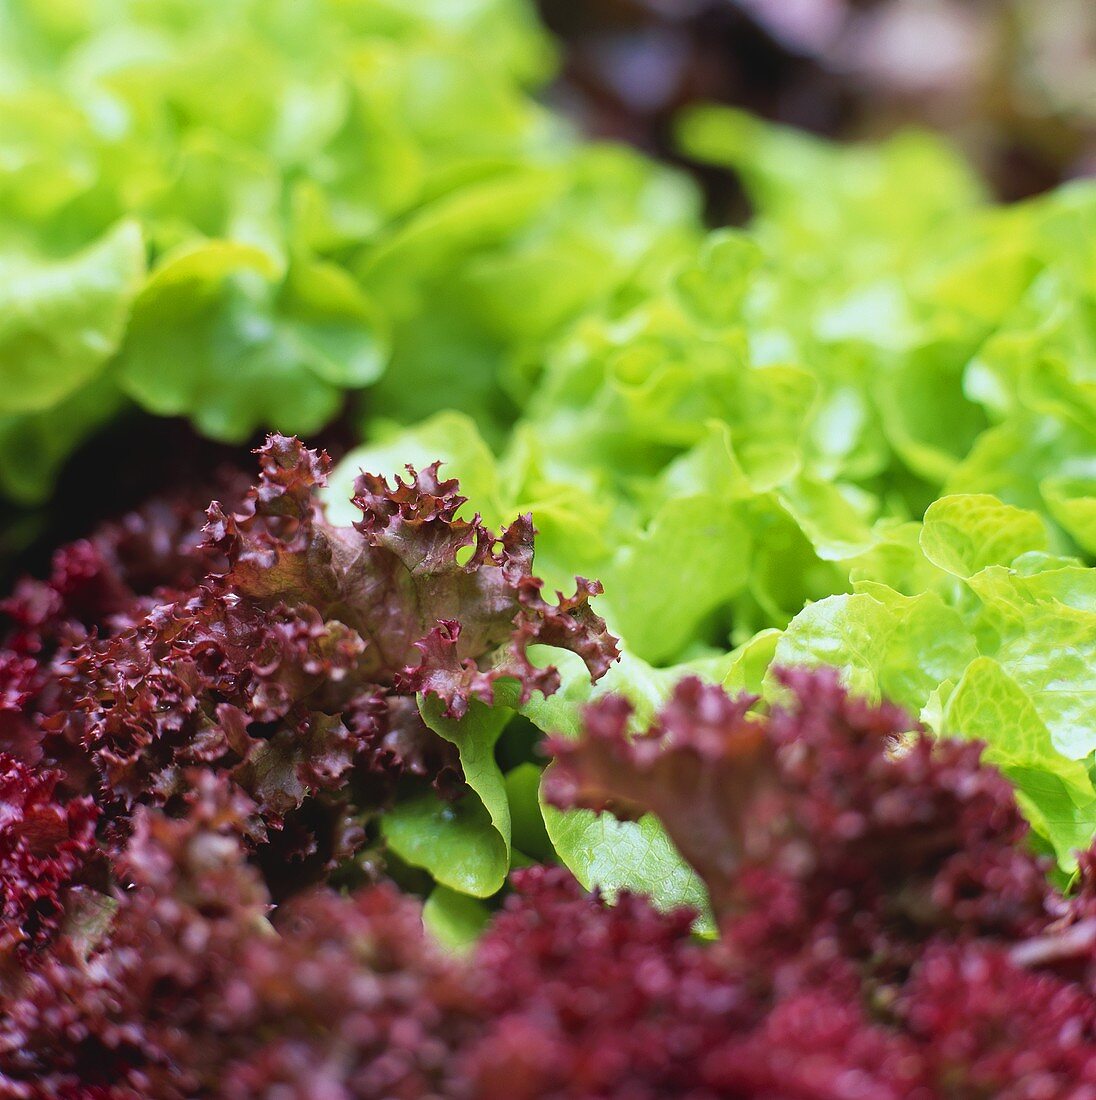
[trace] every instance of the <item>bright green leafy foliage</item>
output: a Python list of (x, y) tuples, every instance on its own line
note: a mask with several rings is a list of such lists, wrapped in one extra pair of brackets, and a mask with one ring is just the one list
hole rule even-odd
[[(935, 731), (986, 739), (991, 757), (1013, 780), (1037, 834), (1066, 869), (1096, 828), (1096, 796), (1089, 773), (1096, 749), (1096, 574), (1091, 561), (1096, 495), (1096, 187), (1080, 184), (1011, 209), (988, 205), (964, 165), (928, 135), (904, 135), (880, 146), (839, 149), (723, 110), (687, 119), (684, 137), (694, 153), (738, 168), (756, 210), (747, 230), (714, 232), (689, 259), (665, 266), (658, 289), (611, 308), (589, 308), (539, 364), (523, 364), (524, 415), (493, 451), (466, 420), (442, 415), (403, 432), (389, 424), (345, 468), (434, 447), (480, 495), (474, 502), (488, 514), (530, 510), (539, 528), (537, 569), (551, 581), (579, 570), (605, 580), (604, 613), (625, 644), (626, 658), (595, 690), (620, 690), (638, 703), (641, 722), (686, 666), (732, 687), (776, 696), (770, 664), (832, 663), (859, 692), (896, 700)], [(666, 901), (690, 892), (661, 835), (599, 819), (549, 814), (548, 831), (557, 852), (584, 882), (637, 886)], [(591, 689), (576, 673), (556, 696), (525, 711), (545, 731), (574, 735)]]
[(511, 812), (506, 784), (494, 755), (495, 743), (513, 712), (505, 706), (506, 692), (501, 685), (496, 691), (495, 706), (489, 707), (476, 701), (461, 720), (444, 717), (445, 705), (432, 698), (420, 700), (420, 712), (428, 727), (457, 747), (464, 778), (472, 791), (457, 803), (447, 803), (433, 794), (397, 807), (386, 816), (384, 825), (387, 842), (405, 862), (429, 871), (438, 882), (455, 890), (478, 897), (487, 897), (501, 889), (511, 866)]
[[(242, 441), (260, 429), (315, 433), (344, 407), (344, 395), (383, 380), (371, 406), (406, 421), (449, 404), (503, 428), (514, 413), (500, 380), (510, 360), (540, 361), (542, 344), (590, 303), (608, 303), (659, 267), (652, 254), (677, 255), (696, 238), (696, 196), (682, 180), (626, 151), (582, 147), (532, 95), (553, 68), (553, 50), (526, 0), (403, 3), (399, 0), (95, 0), (0, 0), (0, 413), (0, 469), (0, 491), (29, 503), (47, 495), (57, 463), (109, 414), (72, 416), (62, 402), (93, 382), (116, 395), (99, 410), (132, 402), (157, 415), (186, 417), (215, 440)], [(29, 466), (17, 449), (42, 433), (50, 436), (48, 460)]]
[(699, 910), (707, 909), (706, 895), (701, 881), (684, 862), (656, 818), (649, 814), (636, 821), (618, 821), (609, 814), (596, 815), (588, 810), (559, 811), (545, 804), (543, 808), (549, 835), (557, 851), (585, 888), (599, 887), (611, 895), (621, 888), (644, 891), (656, 904), (667, 907), (685, 903)]
[(510, 868), (509, 852), (482, 802), (472, 794), (451, 805), (430, 793), (400, 804), (384, 817), (383, 834), (388, 847), (407, 863), (428, 871), (441, 884), (457, 892), (475, 897), (487, 897), (497, 892), (504, 883)]
[(11, 255), (0, 258), (0, 353), (5, 363), (6, 384), (0, 392), (0, 412), (7, 414), (32, 413), (51, 408), (92, 379), (121, 344), (130, 307), (144, 273), (145, 259), (140, 229), (132, 222), (122, 222), (76, 255), (63, 260), (36, 259)]

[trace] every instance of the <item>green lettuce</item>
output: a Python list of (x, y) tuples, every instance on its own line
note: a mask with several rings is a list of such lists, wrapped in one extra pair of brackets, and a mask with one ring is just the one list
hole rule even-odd
[[(966, 166), (938, 139), (914, 133), (878, 145), (841, 148), (715, 109), (687, 118), (682, 135), (691, 153), (740, 172), (755, 211), (744, 230), (720, 230), (643, 279), (629, 296), (594, 301), (537, 362), (518, 363), (506, 391), (522, 415), (504, 435), (473, 401), (473, 420), (446, 413), (410, 428), (375, 419), (371, 444), (344, 465), (432, 453), (451, 463), (485, 514), (530, 510), (539, 529), (537, 569), (551, 580), (580, 570), (605, 580), (601, 609), (624, 645), (624, 661), (593, 691), (576, 672), (553, 698), (525, 709), (524, 718), (546, 733), (579, 736), (582, 706), (603, 690), (618, 690), (634, 701), (642, 722), (686, 669), (773, 701), (781, 691), (771, 668), (795, 663), (835, 665), (861, 694), (894, 699), (933, 731), (985, 740), (987, 755), (1014, 783), (1037, 840), (1068, 870), (1096, 830), (1096, 572), (1092, 561), (1096, 499), (1096, 233), (1096, 186), (1082, 183), (1007, 209), (989, 203)], [(655, 822), (628, 823), (548, 812), (544, 820), (555, 852), (586, 884), (651, 890), (663, 903), (698, 898)]]
[[(263, 429), (313, 434), (346, 409), (346, 396), (373, 388), (366, 413), (404, 422), (455, 404), (501, 434), (514, 419), (521, 369), (580, 312), (646, 287), (646, 274), (695, 245), (699, 223), (696, 191), (680, 177), (626, 151), (584, 146), (535, 96), (554, 69), (554, 51), (528, 0), (405, 3), (331, 0), (111, 0), (97, 5), (40, 0), (0, 4), (0, 436), (0, 491), (27, 504), (47, 498), (58, 464), (116, 409), (134, 404), (156, 416), (188, 417), (199, 431), (217, 440), (242, 443)], [(72, 426), (63, 404), (88, 386), (115, 395)], [(46, 459), (34, 467), (17, 448), (53, 427)]]

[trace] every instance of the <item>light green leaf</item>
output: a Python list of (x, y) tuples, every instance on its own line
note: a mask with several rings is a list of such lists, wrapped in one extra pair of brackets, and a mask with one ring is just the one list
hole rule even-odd
[(958, 613), (931, 592), (908, 598), (881, 585), (867, 584), (857, 594), (832, 596), (808, 606), (794, 619), (776, 646), (776, 665), (824, 664), (836, 667), (853, 690), (873, 698), (887, 698), (918, 713), (940, 683), (948, 679), (957, 680), (977, 654), (974, 640)]
[(1089, 473), (1085, 476), (1064, 474), (1045, 478), (1040, 484), (1040, 491), (1052, 516), (1068, 533), (1082, 549), (1091, 555), (1096, 555), (1096, 445), (1094, 451)]
[(986, 742), (985, 760), (999, 767), (1016, 785), (1034, 829), (1050, 841), (1064, 869), (1075, 867), (1075, 850), (1087, 848), (1096, 830), (1096, 795), (1085, 764), (1060, 755), (1033, 702), (1016, 681), (1010, 678), (1000, 664), (988, 657), (980, 657), (970, 664), (946, 702), (939, 732), (947, 736), (977, 738)]
[(586, 889), (601, 889), (611, 898), (624, 889), (645, 893), (661, 908), (689, 905), (701, 913), (701, 930), (712, 927), (706, 890), (696, 873), (685, 863), (656, 818), (649, 814), (634, 822), (621, 822), (608, 813), (597, 815), (587, 810), (561, 811), (545, 803), (544, 818), (551, 841), (560, 858)]
[(984, 648), (1029, 697), (1041, 719), (1049, 729), (1056, 749), (1070, 759), (1083, 759), (1096, 749), (1096, 571), (1076, 566), (1056, 567), (1052, 558), (1051, 568), (1027, 574), (997, 566), (985, 569), (968, 582), (980, 601), (977, 624)]
[[(622, 888), (648, 893), (659, 906), (688, 905), (708, 914), (706, 891), (693, 870), (685, 863), (656, 818), (649, 814), (637, 822), (620, 822), (609, 814), (597, 815), (585, 810), (561, 811), (541, 801), (544, 824), (554, 852), (587, 889), (600, 888), (611, 896)], [(647, 725), (684, 673), (704, 674), (701, 668), (654, 669), (627, 653), (596, 686), (591, 686), (579, 659), (560, 662), (563, 685), (560, 692), (544, 701), (536, 698), (521, 709), (537, 726), (548, 734), (574, 738), (581, 735), (581, 709), (592, 699), (609, 692), (625, 695), (636, 709), (634, 723), (637, 728)], [(701, 930), (711, 930), (711, 920), (705, 916), (700, 923)], [(564, 658), (574, 658), (574, 654), (559, 654)]]
[[(451, 868), (443, 864), (449, 853), (441, 824), (434, 826), (439, 843), (437, 858), (420, 846), (416, 858), (408, 856), (405, 839), (396, 851), (407, 861), (430, 871), (439, 882), (481, 897), (488, 896), (501, 887), (510, 864), (511, 836), (510, 806), (505, 782), (494, 755), (495, 744), (514, 711), (502, 704), (502, 698), (512, 698), (516, 703), (516, 693), (499, 684), (496, 688), (496, 706), (490, 707), (474, 699), (467, 714), (460, 720), (445, 717), (443, 703), (434, 696), (419, 697), (419, 709), (423, 720), (430, 729), (457, 747), (465, 780), (472, 792), (456, 804), (458, 808), (476, 798), (486, 812), (494, 835), (486, 841), (494, 861), (483, 860), (480, 878), (465, 878), (471, 885), (463, 888), (453, 881)], [(459, 823), (464, 835), (470, 835), (466, 828), (473, 812), (469, 812)], [(482, 824), (482, 817), (476, 814), (476, 820)]]
[(889, 440), (908, 467), (935, 484), (945, 482), (987, 425), (984, 411), (963, 393), (962, 379), (966, 356), (962, 347), (951, 343), (935, 343), (912, 349), (908, 357), (876, 380), (875, 391), (883, 412), (883, 424)]
[(670, 500), (658, 511), (650, 527), (621, 551), (606, 577), (606, 602), (612, 609), (611, 621), (630, 650), (646, 660), (659, 663), (680, 653), (706, 616), (741, 591), (748, 578), (753, 545), (749, 530), (732, 502), (711, 495)]
[(926, 512), (919, 543), (927, 558), (940, 568), (961, 578), (968, 578), (990, 565), (1007, 565), (1025, 552), (1049, 550), (1045, 527), (1037, 514), (1013, 507), (985, 494), (949, 495), (933, 503)]
[(675, 288), (683, 304), (701, 322), (717, 328), (739, 321), (752, 276), (763, 258), (759, 246), (744, 233), (730, 230), (712, 232), (703, 245), (696, 265), (688, 267), (676, 277)]
[(1068, 757), (1081, 760), (1096, 751), (1096, 614), (1064, 607), (1045, 606), (1026, 615), (1023, 633), (1003, 645), (994, 655), (1002, 666), (1029, 696), (1040, 716), (1050, 730), (1056, 748)]
[(920, 546), (921, 524), (914, 522), (897, 523), (892, 520), (883, 520), (874, 528), (874, 542), (869, 549), (847, 561), (850, 579), (854, 586), (864, 582), (877, 582), (908, 596), (916, 595), (924, 591), (941, 589), (953, 583), (949, 575), (940, 570), (927, 559)]
[(782, 486), (777, 495), (780, 502), (808, 537), (818, 557), (826, 561), (839, 561), (864, 552), (873, 544), (874, 538), (865, 512), (863, 496), (851, 489), (807, 477), (800, 476)]
[(156, 269), (136, 302), (120, 365), (120, 377), (125, 390), (146, 408), (160, 415), (189, 414), (204, 432), (219, 439), (240, 441), (260, 427), (300, 433), (312, 433), (332, 416), (340, 401), (340, 386), (359, 385), (376, 377), (383, 361), (383, 340), (373, 308), (345, 274), (319, 263), (292, 263), (283, 281), (276, 262), (259, 248), (212, 240), (167, 259)]
[(33, 413), (46, 410), (95, 378), (120, 345), (131, 308), (145, 271), (144, 243), (138, 225), (125, 220), (94, 244), (73, 257), (59, 261), (32, 260), (0, 253), (0, 414)]
[(431, 272), (447, 267), (469, 250), (477, 250), (503, 239), (540, 207), (560, 197), (567, 181), (560, 173), (530, 166), (461, 190), (425, 208), (364, 259), (359, 270), (363, 282), (400, 313), (416, 309), (419, 281)]
[(456, 954), (466, 954), (472, 950), (490, 917), (488, 909), (474, 898), (443, 886), (436, 886), (423, 906), (423, 919), (425, 927), (444, 948)]
[(514, 847), (533, 858), (543, 862), (551, 861), (554, 857), (554, 851), (547, 833), (539, 800), (539, 793), (542, 769), (533, 763), (526, 762), (512, 769), (505, 777), (505, 782), (510, 811)]
[(446, 803), (432, 794), (398, 804), (382, 817), (382, 832), (388, 844), (406, 863), (427, 870), (439, 883), (455, 891), (477, 897), (490, 897), (502, 887), (511, 866), (511, 822), (508, 792), (494, 755), (495, 743), (514, 712), (506, 703), (517, 704), (517, 692), (514, 683), (501, 681), (496, 686), (496, 705), (491, 707), (474, 700), (463, 720), (445, 718), (443, 704), (434, 697), (419, 697), (421, 718), (433, 731), (456, 746), (469, 791), (455, 803)]
[[(751, 639), (737, 647), (720, 662), (723, 674), (721, 684), (732, 695), (744, 693), (759, 695), (763, 693), (766, 674), (776, 657), (781, 631), (769, 629), (760, 632)], [(698, 673), (702, 673), (702, 669), (697, 668)]]
[(301, 363), (330, 385), (357, 389), (375, 381), (384, 370), (389, 352), (386, 323), (379, 309), (344, 270), (333, 264), (311, 261), (291, 262), (276, 302), (278, 312), (292, 328), (293, 340), (299, 351)]
[(483, 898), (489, 897), (498, 891), (505, 881), (510, 865), (510, 858), (507, 846), (478, 795), (471, 792), (452, 804), (430, 794), (399, 803), (384, 815), (381, 821), (381, 832), (388, 846), (407, 864), (425, 869), (441, 884), (457, 892)]

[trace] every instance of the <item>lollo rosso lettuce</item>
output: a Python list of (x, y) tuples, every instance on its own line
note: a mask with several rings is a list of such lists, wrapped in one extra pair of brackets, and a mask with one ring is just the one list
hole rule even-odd
[(259, 483), (230, 506), (215, 503), (205, 512), (161, 503), (57, 552), (49, 581), (24, 581), (6, 602), (0, 739), (13, 815), (3, 882), (6, 956), (30, 955), (64, 927), (69, 897), (83, 894), (82, 906), (106, 903), (139, 808), (155, 806), (171, 816), (216, 775), (250, 808), (240, 819), (241, 836), (278, 900), (337, 869), (351, 878), (373, 875), (383, 848), (456, 891), (485, 897), (501, 888), (512, 862), (512, 835), (507, 788), (493, 750), (511, 709), (558, 688), (556, 667), (531, 660), (531, 648), (569, 649), (599, 678), (617, 657), (617, 645), (588, 603), (600, 586), (580, 579), (575, 595), (547, 602), (532, 571), (533, 529), (526, 515), (495, 535), (478, 519), (457, 517), (464, 499), (433, 465), (401, 482), (363, 474), (354, 492), (359, 518), (354, 527), (329, 524), (316, 500), (330, 460), (287, 437), (273, 436), (262, 449)]
[[(630, 704), (610, 695), (584, 713), (582, 740), (557, 742), (548, 782), (552, 800), (630, 814), (656, 809), (709, 888), (722, 934), (718, 944), (689, 938), (693, 911), (661, 912), (640, 896), (624, 893), (614, 905), (582, 892), (564, 870), (526, 869), (468, 957), (445, 956), (423, 932), (419, 905), (383, 883), (345, 891), (318, 884), (278, 904), (248, 852), (256, 806), (222, 768), (204, 763), (178, 805), (138, 807), (128, 837), (113, 858), (121, 887), (98, 909), (69, 907), (64, 927), (16, 971), (0, 971), (6, 1011), (0, 1022), (0, 1080), (9, 1096), (248, 1097), (257, 1095), (371, 1097), (741, 1096), (1003, 1097), (1082, 1096), (1096, 1086), (1093, 931), (1096, 890), (1091, 852), (1082, 859), (1080, 889), (1067, 899), (1046, 883), (1046, 862), (1023, 846), (1025, 826), (1007, 784), (972, 743), (904, 736), (913, 721), (895, 708), (850, 697), (832, 673), (796, 670), (782, 674), (788, 705), (756, 713), (754, 701), (687, 677), (638, 737), (629, 730)], [(57, 801), (49, 789), (0, 825), (4, 840)]]

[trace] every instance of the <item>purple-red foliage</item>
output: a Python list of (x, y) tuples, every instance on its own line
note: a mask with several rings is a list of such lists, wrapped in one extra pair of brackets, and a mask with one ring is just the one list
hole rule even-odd
[(711, 1045), (694, 1080), (705, 1095), (797, 1098), (862, 1097), (1085, 1098), (1096, 1096), (1096, 857), (1081, 856), (1081, 888), (1066, 900), (1047, 887), (1047, 864), (1023, 845), (1027, 828), (1005, 779), (981, 761), (980, 744), (933, 740), (896, 708), (851, 698), (830, 671), (785, 670), (781, 675), (791, 701), (767, 714), (751, 714), (752, 698), (730, 699), (720, 688), (685, 679), (648, 730), (631, 733), (631, 707), (614, 697), (588, 708), (584, 739), (556, 742), (546, 793), (557, 803), (634, 817), (653, 810), (706, 883), (719, 924), (725, 973), (756, 998), (756, 1023)]
[(475, 1006), (484, 1020), (473, 1043), (467, 1046), (459, 1063), (471, 1095), (520, 1099), (548, 1096), (687, 1096), (700, 1082), (698, 1067), (714, 1044), (752, 1023), (758, 1009), (746, 985), (727, 972), (718, 955), (692, 943), (689, 935), (695, 914), (688, 910), (660, 913), (643, 897), (623, 893), (611, 908), (596, 897), (584, 896), (571, 876), (561, 869), (534, 868), (514, 875), (515, 889), (479, 944), (468, 974)]
[(1027, 829), (1008, 784), (996, 770), (980, 764), (980, 744), (934, 740), (920, 733), (901, 711), (850, 697), (831, 673), (789, 669), (781, 674), (793, 701), (762, 719), (749, 713), (751, 698), (732, 700), (720, 688), (692, 679), (683, 681), (652, 727), (634, 738), (629, 733), (630, 708), (619, 699), (608, 699), (589, 709), (585, 739), (553, 745), (558, 758), (547, 788), (555, 801), (630, 816), (653, 810), (705, 881), (727, 941), (747, 960), (766, 954), (774, 971), (790, 964), (828, 966), (833, 959), (863, 960), (879, 971), (908, 967), (929, 937), (1021, 939), (1046, 924), (1047, 866), (1020, 844)]
[[(789, 704), (766, 713), (696, 680), (683, 681), (648, 731), (633, 734), (628, 704), (610, 697), (588, 709), (584, 739), (557, 743), (547, 793), (558, 803), (636, 816), (653, 810), (707, 885), (722, 936), (713, 944), (693, 939), (691, 911), (664, 912), (626, 892), (609, 905), (558, 868), (525, 870), (468, 959), (446, 956), (424, 933), (418, 904), (385, 884), (343, 893), (323, 879), (338, 857), (360, 843), (355, 824), (418, 759), (423, 781), (437, 781), (446, 759), (416, 715), (414, 692), (434, 692), (453, 716), (489, 693), (500, 670), (528, 691), (555, 687), (524, 655), (533, 640), (574, 648), (596, 676), (616, 651), (586, 603), (593, 586), (549, 605), (531, 576), (531, 528), (521, 519), (498, 538), (455, 518), (460, 499), (433, 467), (406, 483), (359, 482), (357, 531), (330, 528), (314, 501), (325, 463), (290, 440), (271, 440), (259, 486), (235, 512), (213, 507), (203, 542), (192, 523), (174, 529), (191, 549), (175, 555), (167, 538), (137, 583), (109, 539), (60, 555), (50, 582), (24, 585), (6, 607), (12, 624), (0, 665), (0, 875), (6, 934), (0, 968), (0, 1096), (21, 1100), (484, 1098), (490, 1100), (689, 1097), (695, 1100), (1092, 1100), (1096, 1095), (1096, 852), (1081, 856), (1079, 889), (1065, 898), (1047, 886), (1045, 862), (1030, 853), (1011, 790), (974, 744), (932, 740), (896, 709), (851, 699), (828, 672), (785, 672)], [(286, 891), (276, 869), (315, 850), (324, 845), (312, 885)]]
[(190, 789), (187, 817), (176, 820), (142, 807), (122, 862), (128, 881), (107, 935), (86, 957), (65, 942), (20, 979), (7, 1021), (0, 1022), (1, 1095), (66, 1097), (101, 1088), (111, 1098), (177, 1100), (213, 1095), (236, 1098), (357, 1096), (417, 1098), (443, 1090), (454, 1065), (452, 1050), (466, 1034), (471, 1018), (456, 967), (425, 939), (417, 905), (386, 885), (345, 898), (328, 889), (306, 894), (274, 913), (262, 879), (248, 863), (241, 836), (252, 808), (223, 778), (206, 773)]
[(72, 661), (84, 690), (77, 702), (81, 736), (108, 791), (128, 808), (138, 802), (165, 803), (186, 791), (185, 772), (195, 764), (227, 770), (257, 804), (256, 833), (279, 827), (310, 797), (344, 791), (352, 776), (380, 778), (382, 787), (409, 772), (450, 790), (461, 781), (454, 749), (427, 729), (411, 702), (418, 691), (441, 698), (450, 717), (462, 717), (473, 697), (491, 702), (496, 679), (516, 678), (524, 700), (534, 688), (549, 694), (559, 683), (554, 668), (536, 669), (525, 656), (527, 645), (541, 640), (579, 652), (596, 678), (616, 656), (615, 644), (587, 603), (598, 588), (580, 580), (577, 596), (549, 605), (532, 573), (533, 527), (524, 516), (496, 537), (478, 521), (456, 518), (463, 499), (455, 481), (439, 481), (436, 464), (405, 483), (362, 474), (353, 497), (363, 517), (352, 529), (329, 525), (315, 497), (328, 472), (328, 458), (284, 437), (272, 437), (261, 452), (261, 479), (237, 513), (212, 504), (201, 552), (224, 560), (224, 567), (177, 599), (157, 605), (140, 622), (103, 643), (86, 645)]
[(54, 796), (60, 775), (56, 771), (36, 770), (5, 753), (0, 753), (0, 968), (12, 955), (46, 942), (59, 927), (65, 908), (64, 897), (94, 861), (94, 831), (98, 812), (90, 796), (61, 801)]
[(898, 1020), (922, 1052), (929, 1079), (936, 1085), (938, 1095), (1016, 1100), (1040, 1100), (1045, 1097), (1081, 1099), (1096, 1095), (1096, 1003), (1088, 990), (1046, 974), (1019, 967), (1000, 946), (931, 946), (918, 962), (895, 1007)]
[[(249, 492), (230, 485), (236, 507), (214, 503), (204, 512), (180, 503), (156, 504), (56, 553), (48, 581), (22, 581), (0, 610), (8, 625), (0, 647), (0, 748), (19, 765), (45, 769), (60, 806), (79, 807), (92, 794), (98, 811), (98, 840), (110, 859), (124, 847), (136, 807), (153, 804), (179, 813), (197, 774), (222, 773), (249, 799), (248, 842), (261, 847), (279, 899), (334, 868), (362, 846), (366, 821), (390, 802), (401, 779), (431, 784), (446, 797), (459, 797), (464, 784), (455, 747), (425, 726), (415, 701), (418, 693), (439, 697), (449, 717), (462, 717), (473, 698), (491, 702), (499, 678), (516, 680), (522, 698), (558, 687), (556, 669), (535, 667), (525, 655), (529, 644), (543, 643), (575, 651), (596, 679), (617, 656), (616, 644), (588, 603), (600, 586), (580, 579), (575, 596), (546, 601), (532, 572), (534, 530), (526, 515), (495, 536), (475, 517), (463, 520), (457, 482), (439, 480), (437, 463), (403, 482), (362, 474), (354, 489), (361, 520), (351, 528), (329, 524), (317, 496), (328, 475), (330, 459), (287, 437), (271, 436), (260, 452), (260, 480)], [(13, 921), (33, 901), (25, 884), (3, 899)], [(51, 925), (44, 896), (27, 937), (37, 943)]]
[(142, 807), (124, 861), (130, 879), (107, 931), (95, 942), (64, 939), (11, 987), (0, 1029), (0, 1096), (27, 1097), (281, 1098), (482, 1097), (486, 1100), (579, 1097), (780, 1097), (788, 1100), (1089, 1097), (1096, 1086), (1096, 1018), (1091, 995), (1081, 985), (1017, 964), (1004, 941), (930, 942), (906, 978), (880, 986), (855, 966), (780, 987), (762, 960), (746, 961), (722, 944), (705, 945), (690, 938), (690, 912), (660, 913), (642, 898), (623, 893), (613, 907), (584, 892), (560, 869), (537, 869), (515, 876), (515, 889), (468, 961), (443, 956), (423, 933), (417, 904), (385, 885), (344, 896), (319, 887), (276, 909), (245, 857), (246, 798), (221, 778), (207, 775), (193, 784), (185, 819)]

